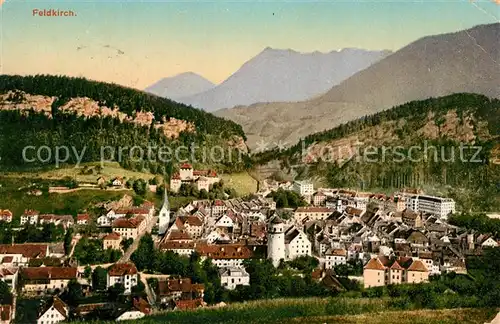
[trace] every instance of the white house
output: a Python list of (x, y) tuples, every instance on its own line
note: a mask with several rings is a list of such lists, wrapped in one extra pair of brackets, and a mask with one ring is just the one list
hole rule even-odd
[(125, 290), (125, 294), (130, 294), (132, 288), (138, 284), (138, 271), (136, 267), (133, 263), (116, 263), (108, 268), (107, 283), (108, 288), (117, 284), (123, 284)]
[(499, 246), (498, 242), (496, 241), (491, 237), (489, 237), (481, 243), (481, 246), (484, 247), (489, 247), (494, 248)]
[(215, 224), (216, 227), (221, 227), (230, 228), (234, 226), (233, 220), (230, 217), (226, 215), (222, 215), (222, 216), (218, 218)]
[(27, 223), (32, 225), (36, 225), (38, 222), (38, 218), (40, 214), (38, 211), (32, 210), (25, 210), (24, 214), (22, 216), (21, 214), (20, 225), (23, 225)]
[(239, 268), (243, 266), (243, 261), (251, 258), (253, 254), (251, 250), (247, 246), (239, 244), (220, 244), (216, 245), (202, 245), (196, 246), (196, 251), (203, 259), (210, 258), (215, 265), (219, 268), (230, 267), (234, 267)]
[(146, 225), (146, 218), (143, 216), (137, 216), (133, 218), (128, 218), (124, 217), (114, 220), (112, 226), (112, 230), (117, 233), (121, 236), (126, 239), (131, 238), (135, 240), (141, 232), (145, 231)]
[(68, 318), (69, 313), (69, 309), (68, 305), (63, 302), (58, 296), (54, 296), (50, 303), (46, 305), (40, 312), (37, 320), (37, 324), (52, 324), (64, 321)]
[(447, 218), (449, 214), (455, 213), (455, 201), (450, 198), (445, 198), (426, 195), (416, 195), (411, 197), (406, 200), (407, 208), (414, 210), (412, 211), (427, 213), (438, 216), (443, 219)]
[(306, 181), (294, 181), (292, 189), (300, 195), (304, 197), (311, 197), (314, 193), (314, 188), (312, 182)]
[(113, 219), (105, 215), (101, 215), (103, 216), (98, 217), (97, 222), (98, 226), (105, 227), (110, 227), (112, 224)]
[(227, 267), (219, 270), (221, 281), (221, 285), (225, 288), (231, 290), (235, 289), (239, 285), (250, 285), (250, 275), (246, 272), (244, 268), (237, 268)]
[(312, 245), (307, 236), (303, 231), (296, 228), (296, 227), (292, 226), (292, 227), (288, 229), (285, 233), (285, 256), (286, 260), (292, 260), (298, 257), (303, 256), (312, 256)]
[(332, 269), (337, 266), (343, 264), (347, 264), (347, 251), (344, 249), (329, 249), (325, 254), (325, 269)]
[(139, 319), (151, 313), (151, 307), (147, 301), (142, 298), (135, 298), (133, 301), (133, 307), (130, 309), (124, 312), (118, 317), (117, 316), (116, 321), (133, 320)]
[(42, 258), (49, 256), (49, 248), (48, 244), (32, 243), (25, 243), (23, 244), (4, 244), (0, 245), (0, 258), (3, 264), (8, 264), (12, 266), (28, 266), (28, 264), (31, 259)]

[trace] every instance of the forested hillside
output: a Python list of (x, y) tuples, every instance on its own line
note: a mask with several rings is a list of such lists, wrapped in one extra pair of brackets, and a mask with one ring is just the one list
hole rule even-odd
[[(281, 152), (277, 150), (262, 153), (255, 157), (258, 164), (279, 161), (279, 165), (300, 177), (321, 177), (326, 184), (335, 187), (348, 187), (364, 189), (388, 189), (408, 187), (428, 187), (453, 189), (452, 195), (460, 195), (465, 209), (475, 201), (475, 208), (485, 211), (499, 205), (500, 161), (499, 157), (500, 117), (500, 100), (474, 94), (456, 94), (444, 97), (412, 102), (353, 121), (327, 131), (308, 136), (291, 148)], [(459, 193), (458, 189), (467, 189), (471, 191)]]
[[(202, 159), (204, 150), (198, 149), (195, 154), (201, 164), (228, 171), (242, 170), (246, 159), (245, 135), (240, 126), (235, 123), (194, 108), (136, 90), (112, 84), (91, 81), (81, 78), (73, 78), (58, 76), (10, 76), (2, 75), (0, 79), (0, 164), (5, 168), (31, 168), (53, 163), (54, 156), (48, 161), (25, 162), (22, 152), (26, 146), (40, 147), (45, 146), (52, 148), (63, 146), (82, 152), (85, 148), (82, 162), (96, 161), (100, 160), (102, 147), (141, 147), (131, 154), (125, 150), (120, 162), (125, 167), (137, 170), (147, 170), (157, 173), (164, 173), (169, 167), (160, 159), (158, 147), (168, 147), (170, 152), (181, 146), (190, 148), (192, 144), (209, 151), (216, 146), (223, 148), (225, 153), (218, 156), (216, 160)], [(76, 163), (77, 157), (71, 153), (67, 163)], [(183, 150), (181, 158), (189, 158), (187, 150)], [(146, 154), (152, 148), (151, 159)], [(163, 156), (163, 160), (174, 159)], [(241, 159), (236, 157), (243, 155)]]

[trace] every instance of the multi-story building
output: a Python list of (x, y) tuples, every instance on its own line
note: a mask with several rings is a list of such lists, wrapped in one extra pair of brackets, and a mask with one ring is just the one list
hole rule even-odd
[(268, 225), (268, 229), (267, 233), (268, 237), (267, 248), (267, 258), (272, 260), (273, 265), (276, 267), (280, 264), (281, 260), (285, 261), (286, 257), (285, 235), (284, 222), (279, 216), (274, 216), (271, 220)]
[(28, 266), (30, 259), (40, 259), (49, 256), (49, 246), (46, 244), (28, 243), (23, 244), (4, 244), (0, 245), (0, 258), (5, 265), (6, 261), (13, 266)]
[(364, 268), (363, 276), (364, 280), (364, 287), (367, 288), (387, 285), (389, 284), (416, 283), (427, 282), (429, 277), (429, 271), (425, 264), (421, 260), (409, 258), (400, 258), (393, 260), (383, 256), (380, 256), (375, 258), (370, 259)]
[(13, 221), (12, 220), (13, 215), (11, 211), (9, 210), (1, 210), (0, 208), (0, 221), (7, 222), (9, 223)]
[(326, 251), (325, 256), (325, 269), (332, 269), (339, 265), (343, 264), (347, 264), (347, 251), (344, 249), (330, 249)]
[(221, 285), (225, 288), (231, 290), (235, 289), (239, 285), (246, 285), (246, 286), (250, 285), (250, 275), (246, 272), (244, 268), (237, 268), (227, 267), (219, 270), (221, 281)]
[(160, 280), (155, 290), (155, 294), (158, 301), (162, 304), (166, 304), (172, 301), (181, 300), (191, 300), (199, 298), (203, 298), (205, 288), (203, 284), (193, 284), (190, 278), (180, 278), (178, 279)]
[(125, 289), (124, 294), (130, 294), (132, 288), (138, 284), (138, 271), (136, 267), (133, 263), (116, 263), (108, 268), (107, 283), (108, 288), (117, 284), (122, 284)]
[(23, 225), (27, 223), (32, 225), (36, 225), (38, 222), (38, 218), (40, 214), (39, 211), (33, 210), (25, 210), (20, 220), (20, 225)]
[(39, 315), (37, 319), (37, 324), (53, 324), (64, 321), (69, 318), (69, 306), (65, 303), (58, 297), (54, 296), (47, 304), (43, 305), (41, 310), (39, 311)]
[(88, 225), (90, 222), (90, 216), (87, 214), (78, 214), (77, 217), (77, 224), (80, 225)]
[(69, 215), (61, 215), (47, 214), (43, 214), (38, 216), (38, 220), (39, 224), (49, 224), (51, 223), (57, 226), (57, 225), (61, 225), (66, 228), (70, 227), (74, 225), (74, 221), (73, 216)]
[(15, 292), (17, 287), (18, 280), (19, 268), (13, 267), (4, 267), (0, 268), (0, 280), (6, 283), (9, 287), (11, 291), (11, 292)]
[(299, 194), (300, 196), (304, 197), (308, 197), (310, 198), (314, 193), (314, 187), (311, 181), (294, 181), (292, 188), (292, 190)]
[(129, 218), (123, 217), (117, 219), (113, 221), (112, 230), (121, 235), (125, 239), (131, 238), (135, 240), (141, 232), (145, 230), (146, 226), (146, 220), (144, 216), (135, 216), (137, 217)]
[(333, 209), (325, 207), (299, 207), (295, 210), (294, 215), (294, 219), (299, 222), (306, 218), (307, 216), (308, 220), (321, 220), (325, 219), (331, 215), (334, 211)]
[(437, 216), (443, 219), (447, 218), (449, 214), (455, 213), (455, 202), (453, 199), (449, 198), (438, 197), (426, 195), (414, 195), (409, 197), (406, 201), (407, 207), (414, 211), (432, 214)]
[(303, 231), (296, 228), (293, 226), (285, 232), (285, 260), (292, 260), (298, 257), (303, 256), (312, 256), (312, 245), (307, 236)]
[(235, 267), (239, 268), (243, 267), (243, 261), (249, 259), (253, 256), (252, 252), (247, 246), (239, 244), (219, 244), (215, 245), (200, 245), (196, 246), (196, 252), (203, 258), (210, 258), (215, 265), (219, 268), (230, 267)]
[(28, 267), (26, 268), (21, 268), (20, 278), (23, 286), (22, 291), (24, 292), (39, 293), (56, 290), (57, 289), (62, 290), (66, 288), (70, 280), (77, 278), (77, 267)]
[(193, 183), (197, 186), (198, 190), (203, 190), (209, 191), (211, 185), (220, 181), (220, 179), (217, 174), (214, 170), (194, 170), (191, 164), (187, 163), (183, 163), (179, 169), (179, 173), (175, 173), (171, 178), (170, 183), (170, 191), (174, 192), (178, 192), (180, 188), (183, 183)]
[(119, 233), (113, 232), (104, 237), (103, 240), (103, 249), (105, 250), (109, 248), (117, 250), (120, 250), (120, 244), (122, 240), (122, 238)]

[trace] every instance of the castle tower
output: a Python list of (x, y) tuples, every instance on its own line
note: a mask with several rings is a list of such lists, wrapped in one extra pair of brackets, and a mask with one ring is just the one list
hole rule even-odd
[(285, 243), (284, 224), (279, 216), (275, 216), (269, 223), (268, 228), (268, 238), (267, 257), (272, 260), (273, 265), (276, 267), (280, 264), (281, 259), (285, 260)]
[(169, 226), (170, 220), (170, 210), (167, 191), (167, 187), (165, 184), (164, 195), (164, 200), (159, 215), (159, 232), (158, 232), (160, 235), (165, 234)]

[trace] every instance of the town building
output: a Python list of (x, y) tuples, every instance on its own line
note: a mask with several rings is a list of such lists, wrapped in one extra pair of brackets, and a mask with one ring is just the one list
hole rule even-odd
[(312, 245), (307, 236), (303, 231), (293, 226), (285, 232), (285, 260), (287, 261), (292, 260), (298, 257), (305, 256), (312, 256)]
[(88, 225), (90, 222), (90, 216), (87, 214), (78, 214), (77, 217), (77, 225)]
[(438, 216), (442, 219), (447, 219), (448, 215), (455, 213), (455, 201), (452, 199), (426, 195), (415, 195), (407, 198), (407, 208), (413, 209), (413, 211), (426, 213)]
[(412, 284), (424, 282), (427, 282), (429, 278), (429, 271), (425, 265), (421, 260), (402, 257), (393, 260), (383, 256), (381, 256), (370, 259), (364, 268), (363, 275), (365, 289), (366, 288), (381, 286), (392, 284), (398, 284), (407, 283)]
[(174, 192), (178, 192), (180, 188), (183, 183), (190, 184), (195, 184), (198, 190), (203, 190), (209, 191), (211, 185), (220, 181), (220, 179), (217, 174), (214, 170), (194, 170), (191, 164), (187, 163), (183, 163), (179, 169), (179, 173), (175, 173), (171, 178), (170, 183), (170, 191)]
[(161, 304), (167, 304), (172, 301), (181, 300), (191, 300), (199, 298), (203, 298), (205, 288), (203, 284), (193, 284), (190, 278), (180, 278), (177, 279), (160, 280), (155, 290), (155, 294), (157, 302)]
[(347, 264), (347, 251), (344, 249), (330, 249), (326, 251), (325, 256), (325, 269), (332, 269), (339, 265), (343, 264)]
[(250, 275), (246, 272), (244, 268), (237, 268), (228, 267), (219, 269), (220, 278), (222, 287), (231, 290), (235, 289), (238, 285), (250, 285)]
[(294, 181), (293, 183), (292, 190), (300, 195), (300, 196), (310, 198), (314, 193), (314, 187), (311, 181)]
[(129, 218), (123, 217), (117, 219), (113, 221), (112, 228), (113, 232), (115, 232), (125, 239), (131, 238), (135, 240), (141, 232), (145, 231), (146, 225), (146, 218), (143, 216), (135, 216), (137, 217)]
[(117, 284), (122, 284), (125, 289), (124, 294), (130, 294), (132, 288), (138, 284), (138, 271), (136, 267), (133, 263), (129, 262), (130, 263), (116, 263), (108, 268), (107, 281), (107, 286), (108, 288)]
[(25, 210), (23, 214), (20, 219), (20, 225), (24, 225), (27, 223), (32, 225), (36, 225), (38, 222), (38, 218), (40, 214), (39, 211), (33, 210)]
[(32, 243), (26, 243), (22, 244), (0, 244), (0, 258), (2, 261), (2, 265), (7, 263), (12, 266), (28, 266), (30, 259), (42, 259), (49, 256), (49, 248), (48, 244)]
[(9, 210), (1, 210), (0, 208), (0, 221), (6, 222), (8, 223), (12, 222), (13, 215), (11, 211)]
[(243, 267), (243, 261), (250, 259), (253, 255), (252, 251), (247, 246), (239, 244), (215, 244), (211, 245), (196, 245), (196, 251), (203, 259), (210, 258), (215, 265), (219, 268), (228, 267)]
[(121, 235), (116, 232), (112, 232), (107, 235), (103, 238), (103, 249), (105, 250), (109, 248), (117, 250), (121, 250), (120, 242), (121, 244), (122, 239)]
[(301, 222), (306, 218), (309, 220), (320, 220), (325, 219), (331, 215), (334, 211), (333, 209), (325, 207), (299, 207), (295, 210), (294, 215), (294, 219), (299, 222)]
[(21, 268), (20, 280), (23, 284), (22, 291), (28, 293), (36, 293), (38, 294), (56, 290), (62, 290), (66, 288), (70, 280), (77, 278), (77, 268), (73, 267), (27, 267), (25, 268)]
[(61, 300), (58, 296), (54, 296), (47, 304), (43, 305), (39, 313), (37, 320), (37, 324), (52, 324), (62, 322), (69, 318), (69, 309), (68, 305)]
[(13, 294), (16, 291), (18, 282), (18, 278), (19, 268), (13, 267), (1, 267), (0, 270), (0, 280), (6, 283), (7, 285), (10, 289)]
[(115, 319), (116, 321), (135, 320), (139, 319), (151, 313), (151, 305), (144, 299), (140, 297), (138, 297), (133, 299), (132, 304), (132, 308), (124, 311)]

